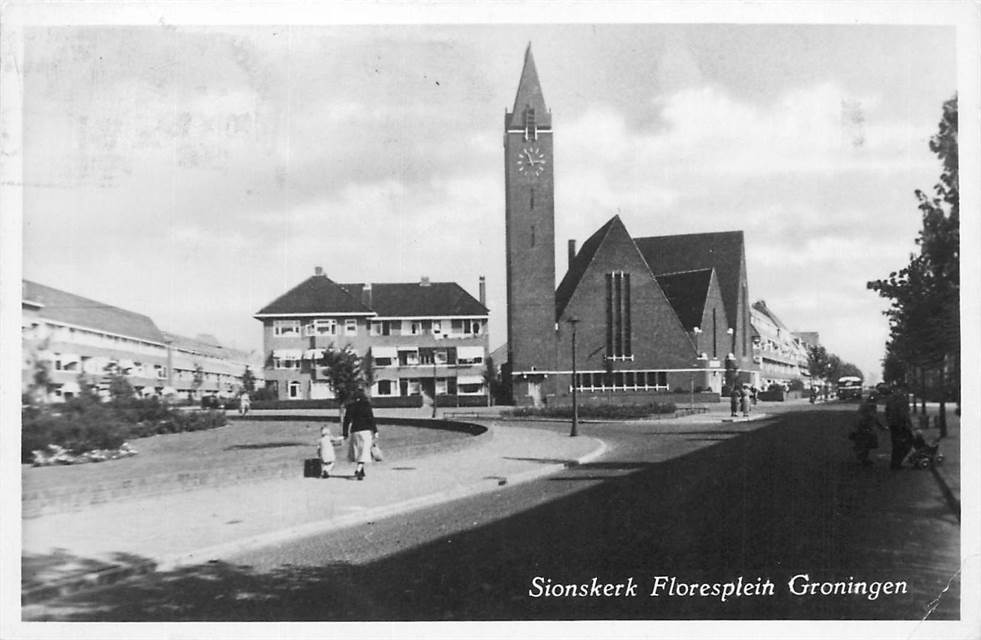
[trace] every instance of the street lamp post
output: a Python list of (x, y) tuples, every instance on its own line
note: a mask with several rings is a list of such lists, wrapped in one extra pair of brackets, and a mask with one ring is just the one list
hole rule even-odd
[(432, 418), (435, 419), (437, 414), (437, 398), (438, 394), (437, 383), (437, 371), (436, 354), (434, 349), (433, 351), (433, 387), (432, 410)]
[(571, 326), (572, 333), (571, 336), (572, 378), (571, 382), (572, 390), (572, 401), (573, 413), (570, 437), (576, 437), (578, 434), (578, 402), (577, 379), (576, 350), (576, 326), (579, 321), (577, 317), (572, 317), (566, 320)]

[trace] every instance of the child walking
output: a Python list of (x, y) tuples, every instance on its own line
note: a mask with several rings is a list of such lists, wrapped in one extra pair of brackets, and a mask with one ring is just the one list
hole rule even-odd
[(321, 478), (329, 478), (329, 474), (333, 467), (336, 459), (330, 431), (326, 425), (321, 428), (321, 437), (318, 444), (318, 452), (321, 462)]

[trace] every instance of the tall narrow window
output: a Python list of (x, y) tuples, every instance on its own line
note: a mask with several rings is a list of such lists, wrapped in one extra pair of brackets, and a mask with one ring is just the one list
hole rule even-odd
[(530, 188), (530, 196), (529, 207), (530, 209), (534, 209), (535, 205), (535, 193), (534, 188)]
[(624, 359), (632, 356), (631, 332), (630, 283), (629, 274), (622, 272), (614, 272), (606, 274), (606, 345), (607, 357), (613, 359)]
[(526, 141), (531, 140), (537, 140), (537, 128), (535, 118), (535, 110), (532, 108), (528, 108), (525, 112), (525, 133), (524, 137)]
[(712, 312), (712, 329), (713, 351), (713, 358), (717, 358), (717, 309), (713, 307)]
[(530, 233), (530, 244), (533, 248), (534, 247), (536, 243), (535, 226), (531, 224)]

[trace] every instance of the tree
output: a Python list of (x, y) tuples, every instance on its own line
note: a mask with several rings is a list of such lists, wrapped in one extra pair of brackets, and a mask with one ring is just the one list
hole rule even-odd
[(205, 373), (202, 365), (195, 363), (193, 373), (192, 385), (195, 390), (197, 390), (203, 385), (204, 381)]
[(135, 392), (133, 387), (125, 375), (123, 375), (117, 371), (109, 372), (109, 385), (108, 389), (110, 398), (113, 403), (117, 405), (123, 404), (132, 400)]
[(505, 390), (498, 370), (492, 357), (488, 356), (486, 360), (483, 376), (488, 394), (488, 406), (493, 403), (502, 404), (505, 399), (503, 394)]
[(839, 373), (840, 373), (839, 377), (846, 376), (852, 376), (860, 378), (864, 380), (864, 375), (858, 366), (850, 362), (843, 362), (840, 367)]
[(807, 350), (808, 352), (808, 362), (809, 374), (813, 380), (824, 379), (827, 371), (828, 355), (825, 347), (820, 345), (810, 345)]
[(344, 405), (354, 397), (357, 392), (370, 386), (373, 375), (373, 369), (370, 362), (366, 362), (349, 344), (340, 350), (332, 345), (325, 350), (319, 364), (324, 368), (324, 375), (340, 406), (342, 416)]
[(241, 377), (242, 388), (251, 395), (255, 392), (256, 378), (250, 367), (247, 365)]
[(916, 241), (920, 254), (911, 254), (909, 265), (883, 279), (867, 282), (868, 288), (891, 301), (890, 308), (884, 312), (890, 323), (890, 340), (887, 346), (887, 354), (890, 358), (891, 374), (895, 375), (898, 359), (911, 375), (918, 370), (921, 382), (921, 401), (925, 393), (926, 372), (931, 370), (939, 373), (941, 390), (940, 422), (942, 438), (946, 434), (945, 403), (948, 393), (959, 402), (960, 342), (959, 319), (959, 238), (958, 109), (956, 96), (944, 103), (937, 134), (932, 137), (929, 146), (942, 162), (942, 172), (931, 197), (919, 189), (914, 191), (923, 224)]

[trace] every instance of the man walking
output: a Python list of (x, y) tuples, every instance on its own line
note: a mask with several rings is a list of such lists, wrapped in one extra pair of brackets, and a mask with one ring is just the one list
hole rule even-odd
[(901, 469), (903, 461), (911, 449), (913, 438), (910, 411), (904, 383), (898, 383), (893, 386), (891, 396), (886, 400), (885, 414), (886, 420), (891, 436), (892, 451), (890, 469)]

